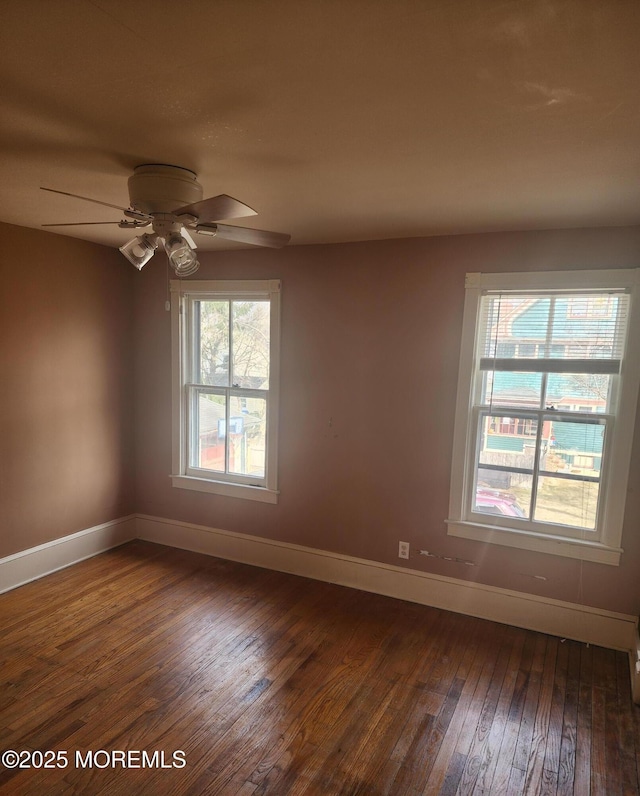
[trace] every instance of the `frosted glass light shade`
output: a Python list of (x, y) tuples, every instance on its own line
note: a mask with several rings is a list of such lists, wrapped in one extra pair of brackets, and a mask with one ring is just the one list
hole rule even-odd
[(119, 249), (124, 256), (139, 270), (151, 259), (158, 245), (156, 237), (146, 234), (138, 237), (131, 240)]
[(197, 271), (199, 267), (199, 263), (196, 255), (187, 242), (181, 235), (174, 233), (169, 236), (165, 242), (165, 250), (168, 256), (170, 262), (177, 276), (182, 277), (189, 276)]

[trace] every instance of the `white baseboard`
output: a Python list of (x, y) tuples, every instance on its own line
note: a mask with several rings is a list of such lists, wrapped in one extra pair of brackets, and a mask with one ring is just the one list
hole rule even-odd
[(137, 515), (137, 537), (149, 541), (350, 587), (511, 625), (627, 652), (635, 648), (637, 617), (456, 579), (300, 546), (168, 519)]
[(104, 523), (0, 559), (0, 593), (7, 591), (88, 558), (136, 538), (136, 515), (125, 517)]

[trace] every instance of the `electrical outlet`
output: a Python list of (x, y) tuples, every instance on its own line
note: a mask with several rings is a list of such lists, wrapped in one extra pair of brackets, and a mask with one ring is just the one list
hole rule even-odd
[(398, 556), (399, 558), (408, 559), (409, 557), (409, 550), (410, 546), (408, 542), (399, 541), (399, 545)]

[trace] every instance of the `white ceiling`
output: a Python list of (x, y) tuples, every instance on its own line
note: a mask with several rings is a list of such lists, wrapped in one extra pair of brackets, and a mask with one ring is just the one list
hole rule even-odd
[[(120, 220), (120, 212), (38, 190), (46, 186), (128, 206), (127, 178), (137, 164), (162, 161), (196, 171), (206, 197), (225, 192), (258, 209), (260, 215), (239, 224), (292, 233), (292, 244), (343, 241), (495, 230), (640, 224), (640, 3), (633, 0), (184, 0), (0, 0), (0, 220), (26, 226), (75, 221)], [(115, 246), (132, 236), (116, 226), (64, 228), (59, 232)], [(220, 248), (218, 241), (198, 238), (201, 248)]]

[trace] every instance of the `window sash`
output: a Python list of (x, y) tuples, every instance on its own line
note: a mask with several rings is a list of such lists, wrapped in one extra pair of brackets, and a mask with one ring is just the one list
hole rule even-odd
[[(236, 295), (230, 296), (208, 295), (210, 296), (195, 295), (188, 298), (186, 308), (189, 328), (187, 380), (192, 383), (206, 385), (199, 378), (202, 366), (201, 353), (201, 343), (202, 337), (200, 321), (201, 317), (201, 304), (208, 302), (226, 303), (228, 307), (227, 320), (227, 346), (228, 350), (227, 377), (227, 384), (214, 385), (210, 384), (205, 386), (231, 387), (236, 386), (241, 387), (236, 382), (237, 375), (235, 371), (236, 363), (236, 352), (234, 334), (234, 304), (239, 303), (261, 303), (269, 305), (269, 313), (271, 317), (272, 305), (270, 297), (252, 295), (248, 296)], [(267, 373), (267, 386), (253, 389), (261, 389), (268, 393), (270, 373)]]
[[(187, 460), (186, 473), (195, 477), (213, 478), (232, 483), (238, 482), (265, 487), (267, 479), (265, 457), (265, 472), (263, 476), (239, 473), (230, 468), (230, 452), (231, 402), (232, 398), (258, 398), (265, 402), (265, 427), (269, 428), (269, 396), (267, 390), (232, 387), (228, 388), (193, 383), (185, 385), (185, 400), (187, 439)], [(198, 399), (200, 395), (209, 395), (218, 396), (224, 399), (224, 428), (224, 470), (206, 468), (198, 465), (200, 446)]]
[[(579, 538), (597, 535), (599, 518), (603, 516), (606, 479), (605, 463), (608, 459), (609, 443), (614, 421), (613, 415), (565, 412), (529, 409), (525, 410), (500, 406), (498, 410), (485, 406), (473, 406), (470, 424), (470, 450), (474, 451), (474, 455), (467, 458), (466, 482), (469, 486), (465, 493), (464, 518), (468, 520), (512, 527), (519, 527), (524, 530), (546, 534), (560, 532), (565, 536)], [(600, 459), (600, 476), (591, 476), (547, 470), (541, 464), (544, 423), (550, 421), (582, 424), (588, 426), (604, 426), (603, 443)], [(594, 529), (581, 526), (533, 519), (538, 497), (539, 479), (544, 477), (577, 482), (598, 484), (600, 489)], [(514, 465), (500, 465), (480, 461), (483, 420), (489, 417), (505, 417), (536, 421), (536, 437), (518, 437), (534, 445), (534, 459), (531, 467), (521, 467)], [(478, 481), (478, 470), (530, 475), (532, 479), (531, 493), (526, 517), (503, 517), (485, 512), (474, 510)]]

